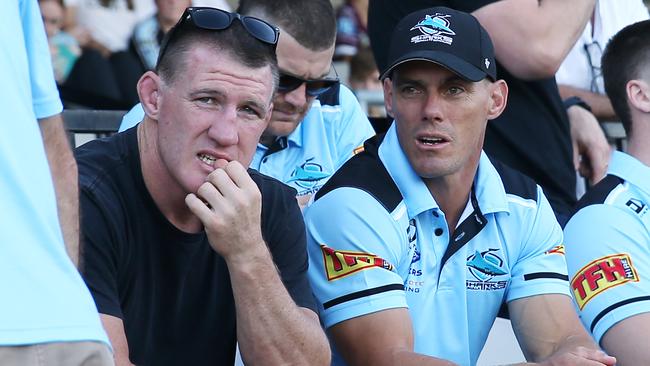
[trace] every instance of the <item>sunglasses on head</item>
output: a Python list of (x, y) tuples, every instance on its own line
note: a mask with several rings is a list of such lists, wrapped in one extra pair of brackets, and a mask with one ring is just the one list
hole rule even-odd
[[(300, 87), (304, 83), (306, 86), (306, 94), (311, 97), (316, 97), (323, 93), (339, 82), (338, 74), (334, 77), (329, 77), (318, 79), (305, 79), (280, 71), (280, 75), (278, 89), (278, 93), (288, 93)], [(335, 75), (337, 71), (334, 69)]]
[(207, 7), (188, 7), (183, 14), (175, 26), (170, 30), (168, 35), (164, 38), (159, 51), (158, 61), (161, 60), (170, 41), (179, 30), (183, 26), (188, 22), (197, 28), (207, 30), (224, 30), (230, 27), (235, 19), (238, 19), (249, 34), (261, 42), (269, 44), (275, 49), (279, 36), (279, 29), (271, 24), (261, 19), (250, 16), (244, 16), (237, 13), (228, 12), (220, 9)]

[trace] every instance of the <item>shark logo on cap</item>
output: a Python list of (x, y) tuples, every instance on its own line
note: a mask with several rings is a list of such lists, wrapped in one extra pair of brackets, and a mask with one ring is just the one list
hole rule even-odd
[(409, 30), (418, 30), (423, 34), (411, 38), (411, 42), (416, 43), (427, 41), (431, 41), (442, 42), (450, 45), (454, 40), (450, 37), (457, 34), (450, 28), (449, 15), (437, 13), (434, 15), (425, 15), (425, 17)]
[(446, 18), (450, 15), (444, 15), (437, 13), (433, 16), (429, 15), (425, 15), (425, 19), (417, 23), (411, 30), (418, 29), (424, 34), (427, 35), (442, 34), (455, 35), (455, 32), (449, 28), (450, 23)]

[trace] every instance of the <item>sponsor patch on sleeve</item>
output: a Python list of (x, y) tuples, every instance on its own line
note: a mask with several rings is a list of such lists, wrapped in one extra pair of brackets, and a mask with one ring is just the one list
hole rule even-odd
[(546, 255), (552, 254), (565, 255), (565, 248), (564, 244), (560, 244), (558, 245), (553, 247), (545, 252)]
[(395, 267), (387, 261), (375, 255), (362, 252), (335, 250), (325, 245), (321, 245), (325, 268), (328, 281), (333, 281), (363, 270), (378, 267), (392, 271)]
[(578, 306), (582, 310), (587, 303), (601, 293), (613, 287), (630, 282), (639, 282), (639, 277), (632, 263), (631, 257), (627, 254), (615, 254), (593, 260), (578, 271), (571, 281), (571, 287)]

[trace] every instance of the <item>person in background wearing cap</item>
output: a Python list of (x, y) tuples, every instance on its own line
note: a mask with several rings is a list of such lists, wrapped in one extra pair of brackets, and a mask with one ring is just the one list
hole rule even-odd
[(472, 15), (437, 6), (412, 13), (399, 21), (390, 41), (388, 66), (382, 74), (386, 108), (395, 119), (386, 134), (366, 141), (365, 150), (349, 160), (317, 194), (314, 203), (305, 211), (310, 262), (309, 275), (319, 305), (321, 319), (335, 345), (333, 360), (336, 365), (475, 365), (502, 302), (507, 302), (515, 331), (528, 360), (548, 365), (613, 365), (616, 360), (600, 350), (581, 325), (571, 301), (562, 243), (562, 231), (541, 188), (528, 178), (487, 157), (482, 148), (487, 122), (499, 116), (506, 104), (509, 87), (497, 77), (491, 38)]
[[(476, 1), (454, 0), (414, 0), (408, 1), (372, 0), (369, 9), (369, 35), (379, 69), (384, 70), (387, 65), (386, 54), (392, 29), (403, 16), (416, 10), (436, 6), (447, 6), (461, 11), (472, 12), (492, 37), (501, 77), (509, 84), (510, 96), (508, 105), (501, 115), (487, 126), (484, 150), (491, 156), (531, 177), (543, 188), (561, 225), (565, 224), (576, 202), (576, 170), (587, 174), (593, 184), (604, 176), (610, 152), (609, 146), (602, 130), (590, 113), (579, 105), (563, 104), (553, 76), (583, 30), (591, 15), (596, 0), (482, 0)], [(570, 110), (573, 118), (569, 119), (565, 110)]]
[(607, 352), (617, 357), (619, 366), (648, 365), (650, 358), (650, 349), (648, 341), (650, 334), (650, 251), (650, 218), (648, 206), (650, 200), (650, 90), (650, 19), (625, 27), (609, 41), (602, 58), (602, 67), (605, 89), (616, 113), (620, 117), (629, 140), (627, 153), (616, 151), (613, 155), (607, 176), (579, 200), (579, 210), (569, 221), (565, 229), (566, 255), (573, 293), (584, 325)]
[(330, 358), (327, 340), (321, 328), (307, 274), (307, 259), (304, 224), (293, 189), (256, 171), (247, 170), (260, 137), (269, 122), (278, 75), (275, 50), (280, 30), (263, 20), (211, 8), (187, 8), (176, 25), (165, 35), (155, 72), (147, 71), (138, 82), (139, 99), (148, 114), (136, 128), (85, 144), (76, 150), (80, 181), (83, 246), (82, 274), (93, 296), (114, 349), (117, 365), (233, 365), (236, 342), (246, 364), (283, 365), (327, 365)]

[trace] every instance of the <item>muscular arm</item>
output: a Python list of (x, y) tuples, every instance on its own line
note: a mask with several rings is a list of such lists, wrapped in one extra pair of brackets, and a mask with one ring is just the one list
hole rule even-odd
[(494, 43), (497, 58), (508, 71), (519, 78), (528, 80), (552, 77), (584, 29), (593, 11), (595, 0), (501, 0), (480, 8), (473, 13), (489, 33)]
[[(313, 311), (297, 306), (281, 280), (271, 255), (262, 237), (260, 221), (261, 194), (243, 166), (236, 162), (227, 163), (220, 159), (216, 164), (219, 168), (208, 176), (208, 181), (199, 188), (197, 195), (191, 194), (186, 198), (187, 205), (203, 223), (211, 245), (226, 261), (229, 269), (237, 316), (237, 337), (242, 357), (246, 364), (257, 364), (274, 365), (278, 364), (329, 365), (330, 352), (327, 340)], [(209, 202), (209, 208), (202, 200)]]
[(407, 308), (394, 308), (373, 313), (343, 321), (331, 327), (330, 332), (335, 342), (337, 349), (349, 365), (375, 365), (380, 366), (387, 365), (419, 365), (444, 366), (455, 365), (451, 362), (415, 353), (411, 320)]
[(605, 95), (591, 92), (591, 91), (578, 88), (567, 85), (558, 85), (559, 90), (563, 100), (564, 99), (574, 96), (578, 96), (590, 106), (594, 115), (601, 121), (614, 121), (619, 119), (614, 111), (609, 98)]
[(612, 326), (604, 335), (601, 340), (601, 344), (608, 353), (616, 357), (618, 366), (628, 366), (641, 365), (647, 363), (650, 358), (650, 349), (648, 346), (648, 339), (650, 335), (650, 313), (643, 313), (625, 319)]
[(246, 364), (285, 364), (292, 363), (306, 365), (329, 365), (330, 351), (316, 315), (312, 310), (296, 306), (283, 284), (268, 252), (261, 251), (255, 258), (242, 258), (228, 262), (237, 312), (237, 336), (242, 357)]
[(56, 115), (38, 120), (41, 133), (52, 177), (56, 195), (59, 220), (67, 252), (74, 264), (78, 266), (79, 256), (79, 206), (78, 195), (77, 166), (71, 151), (65, 132), (61, 115)]
[(615, 359), (604, 354), (598, 347), (582, 326), (568, 296), (556, 294), (547, 294), (528, 297), (512, 301), (508, 305), (514, 332), (527, 359), (544, 365), (614, 365)]

